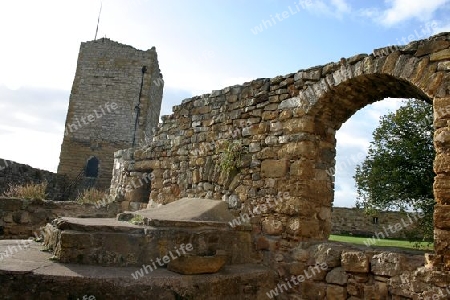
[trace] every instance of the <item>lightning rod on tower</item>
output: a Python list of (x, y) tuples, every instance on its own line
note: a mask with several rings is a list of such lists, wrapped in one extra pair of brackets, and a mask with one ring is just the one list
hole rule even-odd
[(99, 24), (101, 12), (102, 10), (102, 3), (101, 1), (101, 5), (98, 17), (98, 19), (95, 35), (94, 39), (95, 41), (97, 36)]

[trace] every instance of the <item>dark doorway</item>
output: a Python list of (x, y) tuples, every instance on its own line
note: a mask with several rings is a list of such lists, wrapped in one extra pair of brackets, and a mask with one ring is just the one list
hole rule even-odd
[(87, 162), (85, 170), (85, 177), (92, 177), (96, 178), (98, 177), (99, 165), (99, 160), (94, 156), (95, 157), (91, 157)]

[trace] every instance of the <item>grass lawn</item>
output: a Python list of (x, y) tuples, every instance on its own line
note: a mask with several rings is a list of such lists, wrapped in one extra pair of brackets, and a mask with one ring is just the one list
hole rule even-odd
[[(406, 248), (417, 250), (434, 250), (433, 244), (428, 245), (428, 242), (420, 242), (416, 248), (416, 243), (403, 240), (385, 239), (376, 239), (372, 240), (371, 238), (359, 237), (350, 236), (336, 235), (330, 235), (329, 241), (333, 241), (342, 242), (356, 244), (364, 245), (368, 245), (379, 246)], [(373, 241), (375, 243), (370, 243)]]

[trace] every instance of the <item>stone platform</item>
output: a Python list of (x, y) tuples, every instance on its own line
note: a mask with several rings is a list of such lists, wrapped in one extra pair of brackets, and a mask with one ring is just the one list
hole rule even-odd
[[(109, 266), (138, 266), (152, 263), (158, 258), (162, 258), (167, 255), (172, 256), (190, 255), (195, 256), (213, 256), (218, 253), (226, 256), (226, 265), (244, 264), (259, 262), (260, 258), (253, 246), (250, 228), (245, 225), (238, 228), (233, 228), (228, 224), (234, 218), (229, 212), (225, 202), (212, 200), (186, 198), (158, 208), (119, 214), (118, 219), (98, 218), (70, 218), (66, 217), (57, 219), (46, 227), (46, 246), (54, 251), (54, 256), (59, 262)], [(181, 249), (188, 249), (187, 253), (180, 254)], [(139, 225), (131, 224), (133, 220), (138, 220)]]
[[(0, 258), (0, 299), (42, 299), (46, 300), (69, 299), (95, 299), (116, 299), (151, 299), (174, 300), (182, 299), (211, 300), (234, 300), (267, 299), (266, 292), (272, 288), (273, 284), (272, 272), (268, 269), (259, 265), (248, 264), (228, 265), (216, 274), (200, 275), (180, 275), (161, 268), (135, 279), (132, 274), (140, 270), (140, 267), (107, 267), (59, 263), (51, 260), (52, 254), (47, 252), (41, 252), (42, 245), (35, 242), (21, 242), (17, 240), (0, 240), (0, 253), (9, 252), (9, 248), (13, 252), (11, 256)], [(17, 245), (25, 244), (29, 247), (20, 249)]]

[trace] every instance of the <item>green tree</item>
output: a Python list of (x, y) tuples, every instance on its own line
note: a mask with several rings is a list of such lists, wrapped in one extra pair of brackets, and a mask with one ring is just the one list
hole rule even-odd
[(433, 114), (432, 105), (420, 100), (410, 99), (396, 111), (380, 118), (380, 123), (373, 133), (373, 140), (369, 147), (368, 154), (362, 164), (356, 166), (356, 173), (354, 177), (356, 182), (358, 196), (357, 207), (363, 207), (368, 211), (399, 210), (403, 211), (411, 209), (425, 213), (425, 217), (421, 218), (413, 236), (407, 236), (411, 239), (422, 234), (428, 241), (433, 239), (433, 212), (434, 208), (433, 183), (434, 179), (433, 162), (435, 155), (433, 143)]

